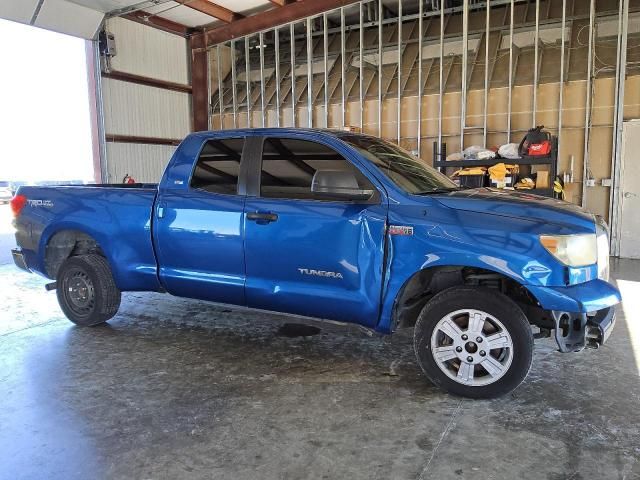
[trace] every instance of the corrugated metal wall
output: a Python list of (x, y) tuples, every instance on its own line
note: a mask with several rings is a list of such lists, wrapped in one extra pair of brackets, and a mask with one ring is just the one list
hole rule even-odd
[[(131, 175), (138, 182), (157, 182), (176, 147), (161, 144), (171, 140), (180, 140), (191, 131), (191, 103), (190, 94), (117, 79), (102, 77), (104, 126), (107, 139), (106, 158), (106, 182), (120, 182), (125, 174)], [(116, 56), (112, 57), (108, 66), (103, 63), (103, 71), (118, 72), (184, 85), (190, 84), (189, 62), (187, 39), (122, 18), (112, 18), (107, 21), (106, 30), (114, 34), (117, 51)], [(149, 144), (149, 139), (157, 139), (157, 145)]]
[(114, 34), (118, 50), (117, 55), (112, 59), (111, 66), (116, 70), (183, 84), (189, 84), (189, 62), (186, 39), (129, 20), (116, 17), (108, 20), (107, 25), (107, 30)]
[(113, 160), (108, 165), (109, 181), (113, 183), (121, 183), (126, 174), (134, 177), (136, 181), (144, 183), (157, 183), (168, 161), (176, 150), (176, 147), (163, 145), (148, 145), (131, 143), (107, 142), (106, 155)]
[(175, 139), (179, 139), (185, 136), (190, 130), (190, 103), (189, 94), (177, 92), (105, 78), (103, 82), (103, 94), (105, 114), (105, 129), (108, 134)]

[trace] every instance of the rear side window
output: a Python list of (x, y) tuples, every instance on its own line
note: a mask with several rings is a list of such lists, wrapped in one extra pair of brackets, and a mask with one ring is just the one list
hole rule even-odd
[(312, 180), (316, 170), (346, 170), (354, 173), (360, 188), (375, 190), (373, 186), (365, 176), (352, 164), (332, 149), (322, 144), (310, 141), (286, 138), (268, 137), (264, 141), (262, 161), (261, 182), (261, 196), (271, 198), (327, 200), (324, 198), (317, 198), (311, 191)]
[(232, 194), (236, 194), (240, 169), (240, 164), (244, 142), (244, 138), (234, 138), (232, 139), (216, 139), (208, 140), (201, 152), (196, 165), (190, 184), (192, 188), (198, 189), (213, 193)]

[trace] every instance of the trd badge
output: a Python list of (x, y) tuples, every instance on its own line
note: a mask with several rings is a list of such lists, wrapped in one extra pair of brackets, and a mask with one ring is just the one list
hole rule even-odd
[(392, 235), (397, 235), (412, 236), (414, 232), (413, 231), (413, 227), (411, 226), (389, 225), (389, 234)]

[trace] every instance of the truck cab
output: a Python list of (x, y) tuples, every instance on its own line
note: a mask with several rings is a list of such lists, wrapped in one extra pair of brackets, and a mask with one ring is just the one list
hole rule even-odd
[[(387, 335), (400, 328), (414, 328), (414, 346), (419, 365), (433, 382), (452, 393), (474, 397), (495, 396), (512, 390), (524, 379), (531, 365), (534, 327), (538, 337), (553, 335), (561, 352), (573, 352), (604, 344), (615, 322), (614, 306), (621, 300), (617, 289), (608, 282), (608, 236), (603, 221), (567, 202), (522, 193), (485, 189), (461, 190), (448, 178), (397, 146), (375, 137), (342, 131), (302, 129), (248, 129), (190, 134), (181, 144), (168, 164), (159, 186), (133, 185), (125, 189), (110, 186), (26, 189), (18, 191), (16, 223), (20, 248), (15, 251), (16, 264), (54, 279), (62, 309), (76, 323), (91, 325), (106, 321), (117, 312), (121, 290), (154, 290), (191, 298), (357, 324)], [(112, 295), (103, 302), (94, 297), (92, 309), (80, 309), (101, 282), (107, 282)], [(69, 207), (74, 206), (93, 212), (89, 217)], [(82, 257), (90, 257), (83, 275)], [(121, 207), (117, 215), (113, 210), (116, 200)]]

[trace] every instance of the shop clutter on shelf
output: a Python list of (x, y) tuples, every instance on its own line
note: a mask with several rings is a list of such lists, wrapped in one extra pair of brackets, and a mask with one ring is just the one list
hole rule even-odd
[(562, 188), (554, 190), (557, 167), (557, 138), (545, 131), (543, 125), (528, 131), (520, 143), (509, 143), (490, 148), (475, 145), (458, 152), (446, 156), (446, 144), (439, 145), (434, 142), (434, 165), (442, 170), (461, 186), (467, 188), (490, 187), (504, 189), (524, 190), (537, 194), (562, 198)]

